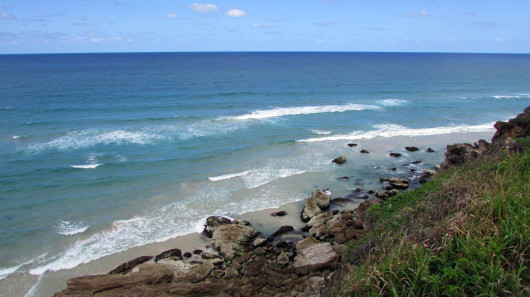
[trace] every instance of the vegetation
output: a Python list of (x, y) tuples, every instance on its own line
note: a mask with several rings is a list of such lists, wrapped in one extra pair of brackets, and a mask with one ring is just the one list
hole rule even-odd
[[(528, 194), (530, 186), (530, 141), (521, 140), (525, 153), (508, 155), (505, 151), (500, 157), (490, 158), (440, 173), (422, 187), (395, 197), (380, 205), (371, 208), (367, 220), (374, 228), (365, 239), (349, 247), (350, 269), (341, 282), (335, 286), (330, 294), (334, 296), (530, 296), (530, 264), (528, 255), (530, 246), (529, 213), (530, 200)], [(369, 251), (359, 266), (355, 260), (360, 251), (367, 247)]]

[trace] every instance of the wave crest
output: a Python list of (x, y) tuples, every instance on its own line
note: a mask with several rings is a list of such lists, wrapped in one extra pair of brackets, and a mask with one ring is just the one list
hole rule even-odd
[(374, 105), (352, 104), (348, 104), (344, 105), (337, 105), (315, 106), (289, 107), (283, 107), (265, 110), (258, 110), (251, 113), (239, 116), (225, 118), (231, 120), (241, 120), (264, 119), (280, 117), (287, 116), (302, 115), (324, 113), (342, 112), (351, 111), (374, 110), (380, 110), (382, 107)]

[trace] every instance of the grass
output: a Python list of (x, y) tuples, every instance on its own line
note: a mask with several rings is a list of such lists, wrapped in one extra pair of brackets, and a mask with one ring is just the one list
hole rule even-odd
[(370, 209), (367, 219), (375, 226), (364, 240), (349, 246), (350, 257), (345, 257), (351, 261), (363, 246), (371, 247), (361, 265), (351, 267), (341, 283), (331, 289), (331, 296), (530, 296), (529, 250), (530, 246), (530, 199), (528, 195), (530, 184), (530, 141), (520, 141), (526, 148), (524, 153), (490, 159), (440, 173), (422, 187), (395, 197), (380, 205)]

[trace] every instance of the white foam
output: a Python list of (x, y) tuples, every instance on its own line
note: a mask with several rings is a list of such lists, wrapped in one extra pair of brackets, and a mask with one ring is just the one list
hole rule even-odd
[(20, 136), (14, 135), (16, 136), (12, 136), (12, 139), (19, 139), (22, 137)]
[(312, 129), (311, 132), (315, 134), (322, 135), (328, 135), (334, 133), (331, 131), (326, 131), (322, 130)]
[(369, 139), (379, 137), (412, 136), (422, 136), (437, 135), (455, 133), (461, 133), (484, 132), (494, 131), (493, 127), (494, 123), (487, 123), (489, 124), (475, 125), (446, 126), (431, 128), (423, 128), (415, 129), (393, 124), (379, 125), (374, 126), (375, 130), (369, 131), (358, 131), (343, 135), (336, 135), (327, 137), (303, 139), (296, 141), (299, 142), (316, 142), (329, 141), (348, 140)]
[(492, 96), (493, 98), (498, 99), (517, 99), (522, 97), (519, 95), (495, 95), (497, 96)]
[(26, 262), (25, 262), (16, 266), (11, 267), (7, 268), (0, 268), (0, 280), (4, 279), (10, 275), (14, 273), (22, 267), (22, 266), (27, 265), (33, 262), (33, 260), (31, 260)]
[(279, 169), (266, 167), (268, 168), (263, 168), (252, 170), (246, 175), (242, 177), (245, 183), (246, 188), (250, 189), (259, 187), (267, 184), (277, 179), (284, 178), (305, 173), (305, 171), (296, 169), (287, 168), (283, 168)]
[(84, 225), (83, 223), (72, 223), (68, 221), (66, 221), (60, 220), (59, 224), (56, 226), (56, 230), (58, 234), (65, 235), (67, 236), (82, 233), (86, 231), (89, 227), (88, 225)]
[(343, 112), (350, 111), (373, 110), (378, 110), (382, 108), (374, 105), (352, 104), (338, 105), (314, 106), (290, 107), (283, 107), (266, 110), (258, 110), (251, 113), (239, 116), (225, 118), (232, 120), (266, 119), (286, 116), (301, 115), (324, 113)]
[(218, 181), (240, 177), (244, 176), (250, 173), (250, 171), (245, 171), (239, 173), (222, 175), (214, 177), (209, 177), (207, 178), (211, 181)]
[(87, 164), (85, 165), (70, 165), (71, 168), (80, 169), (94, 169), (104, 164)]
[(409, 102), (408, 100), (398, 99), (386, 99), (382, 100), (379, 100), (375, 102), (380, 105), (389, 107), (392, 106), (398, 106), (403, 105)]
[(31, 297), (38, 296), (38, 290), (40, 286), (42, 277), (44, 275), (40, 275), (37, 281), (24, 296), (25, 297)]

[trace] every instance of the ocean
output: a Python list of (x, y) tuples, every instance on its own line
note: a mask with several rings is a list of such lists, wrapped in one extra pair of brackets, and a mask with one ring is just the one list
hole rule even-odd
[[(407, 53), (294, 53), (155, 53), (0, 55), (0, 289), (0, 294), (37, 296), (35, 284), (46, 274), (75, 268), (80, 265), (138, 247), (201, 231), (206, 217), (212, 215), (236, 216), (303, 200), (317, 187), (331, 189), (334, 197), (349, 195), (357, 186), (376, 190), (381, 187), (375, 180), (382, 174), (393, 174), (387, 168), (398, 167), (397, 174), (411, 174), (411, 161), (420, 158), (422, 162), (418, 169), (430, 168), (442, 161), (445, 143), (468, 133), (493, 133), (494, 121), (510, 119), (530, 104), (530, 55)], [(427, 136), (433, 144), (421, 143), (421, 152), (415, 154), (404, 151), (404, 141), (412, 141)], [(346, 165), (338, 166), (330, 161), (343, 153), (349, 158)], [(363, 144), (372, 143), (369, 155), (358, 154)], [(30, 283), (17, 290), (8, 290), (16, 281)], [(405, 154), (398, 160), (388, 157), (390, 150)], [(426, 148), (432, 146), (436, 153), (424, 153)], [(346, 146), (349, 142), (360, 144), (354, 148)], [(348, 176), (349, 182), (337, 177)]]

